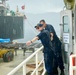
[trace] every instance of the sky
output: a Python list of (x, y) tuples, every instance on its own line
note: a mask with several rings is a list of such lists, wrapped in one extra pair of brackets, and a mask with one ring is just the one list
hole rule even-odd
[[(10, 9), (11, 10), (16, 11), (17, 5), (18, 7), (20, 12), (26, 13), (25, 14), (27, 18), (25, 21), (24, 26), (24, 39), (19, 40), (21, 39), (18, 40), (18, 41), (23, 42), (30, 40), (34, 37), (37, 35), (33, 32), (36, 32), (36, 28), (35, 30), (34, 27), (41, 19), (45, 19), (46, 23), (52, 24), (53, 26), (53, 28), (54, 26), (58, 36), (59, 34), (60, 36), (60, 31), (59, 26), (60, 22), (59, 18), (60, 20), (60, 11), (63, 10), (64, 4), (63, 0), (8, 0), (7, 2), (7, 6), (9, 3)], [(25, 10), (21, 10), (23, 9), (21, 8), (24, 4), (25, 6)], [(27, 39), (26, 37), (27, 35)]]
[[(63, 0), (8, 0), (7, 2), (7, 6), (9, 4), (11, 10), (16, 11), (16, 7), (18, 6), (20, 12), (33, 13), (38, 14), (39, 13), (52, 12), (59, 12), (63, 9), (64, 5)], [(21, 6), (22, 6), (25, 5), (25, 10), (22, 10)]]

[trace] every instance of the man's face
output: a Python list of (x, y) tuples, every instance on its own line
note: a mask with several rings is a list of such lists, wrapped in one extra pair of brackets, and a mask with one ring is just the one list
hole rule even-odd
[(45, 22), (44, 22), (40, 22), (41, 25), (42, 23), (45, 28), (46, 24)]
[(36, 30), (41, 31), (43, 28), (44, 27), (36, 27)]

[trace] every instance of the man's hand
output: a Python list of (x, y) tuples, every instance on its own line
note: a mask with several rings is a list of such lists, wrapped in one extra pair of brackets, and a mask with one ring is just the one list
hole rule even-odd
[(29, 46), (31, 43), (31, 41), (29, 41), (25, 43), (27, 44), (25, 45)]
[(26, 42), (26, 45), (29, 45), (39, 39), (37, 36), (30, 41)]
[(52, 42), (53, 38), (54, 35), (51, 31), (50, 36), (51, 34), (51, 40)]

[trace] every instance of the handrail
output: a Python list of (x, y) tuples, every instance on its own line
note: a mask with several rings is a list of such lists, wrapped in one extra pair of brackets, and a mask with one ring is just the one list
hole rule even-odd
[(69, 71), (70, 75), (74, 75), (74, 70), (76, 70), (76, 54), (72, 54), (74, 55), (70, 55), (70, 64)]
[[(36, 55), (36, 68), (32, 73), (32, 75), (33, 75), (36, 70), (36, 75), (38, 75), (38, 70), (37, 70), (41, 63), (43, 63), (43, 58), (40, 63), (39, 65), (38, 62), (38, 52), (42, 50), (43, 48), (43, 46), (41, 47), (37, 50), (31, 55), (27, 58), (15, 68), (10, 72), (6, 75), (12, 75), (17, 71), (23, 66), (23, 75), (26, 75), (26, 64), (30, 59)], [(45, 72), (45, 67), (44, 70)]]

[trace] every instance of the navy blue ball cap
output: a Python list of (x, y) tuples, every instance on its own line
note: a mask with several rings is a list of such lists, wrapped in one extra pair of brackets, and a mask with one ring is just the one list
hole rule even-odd
[(42, 27), (44, 25), (39, 23), (35, 26), (35, 28), (38, 27)]

